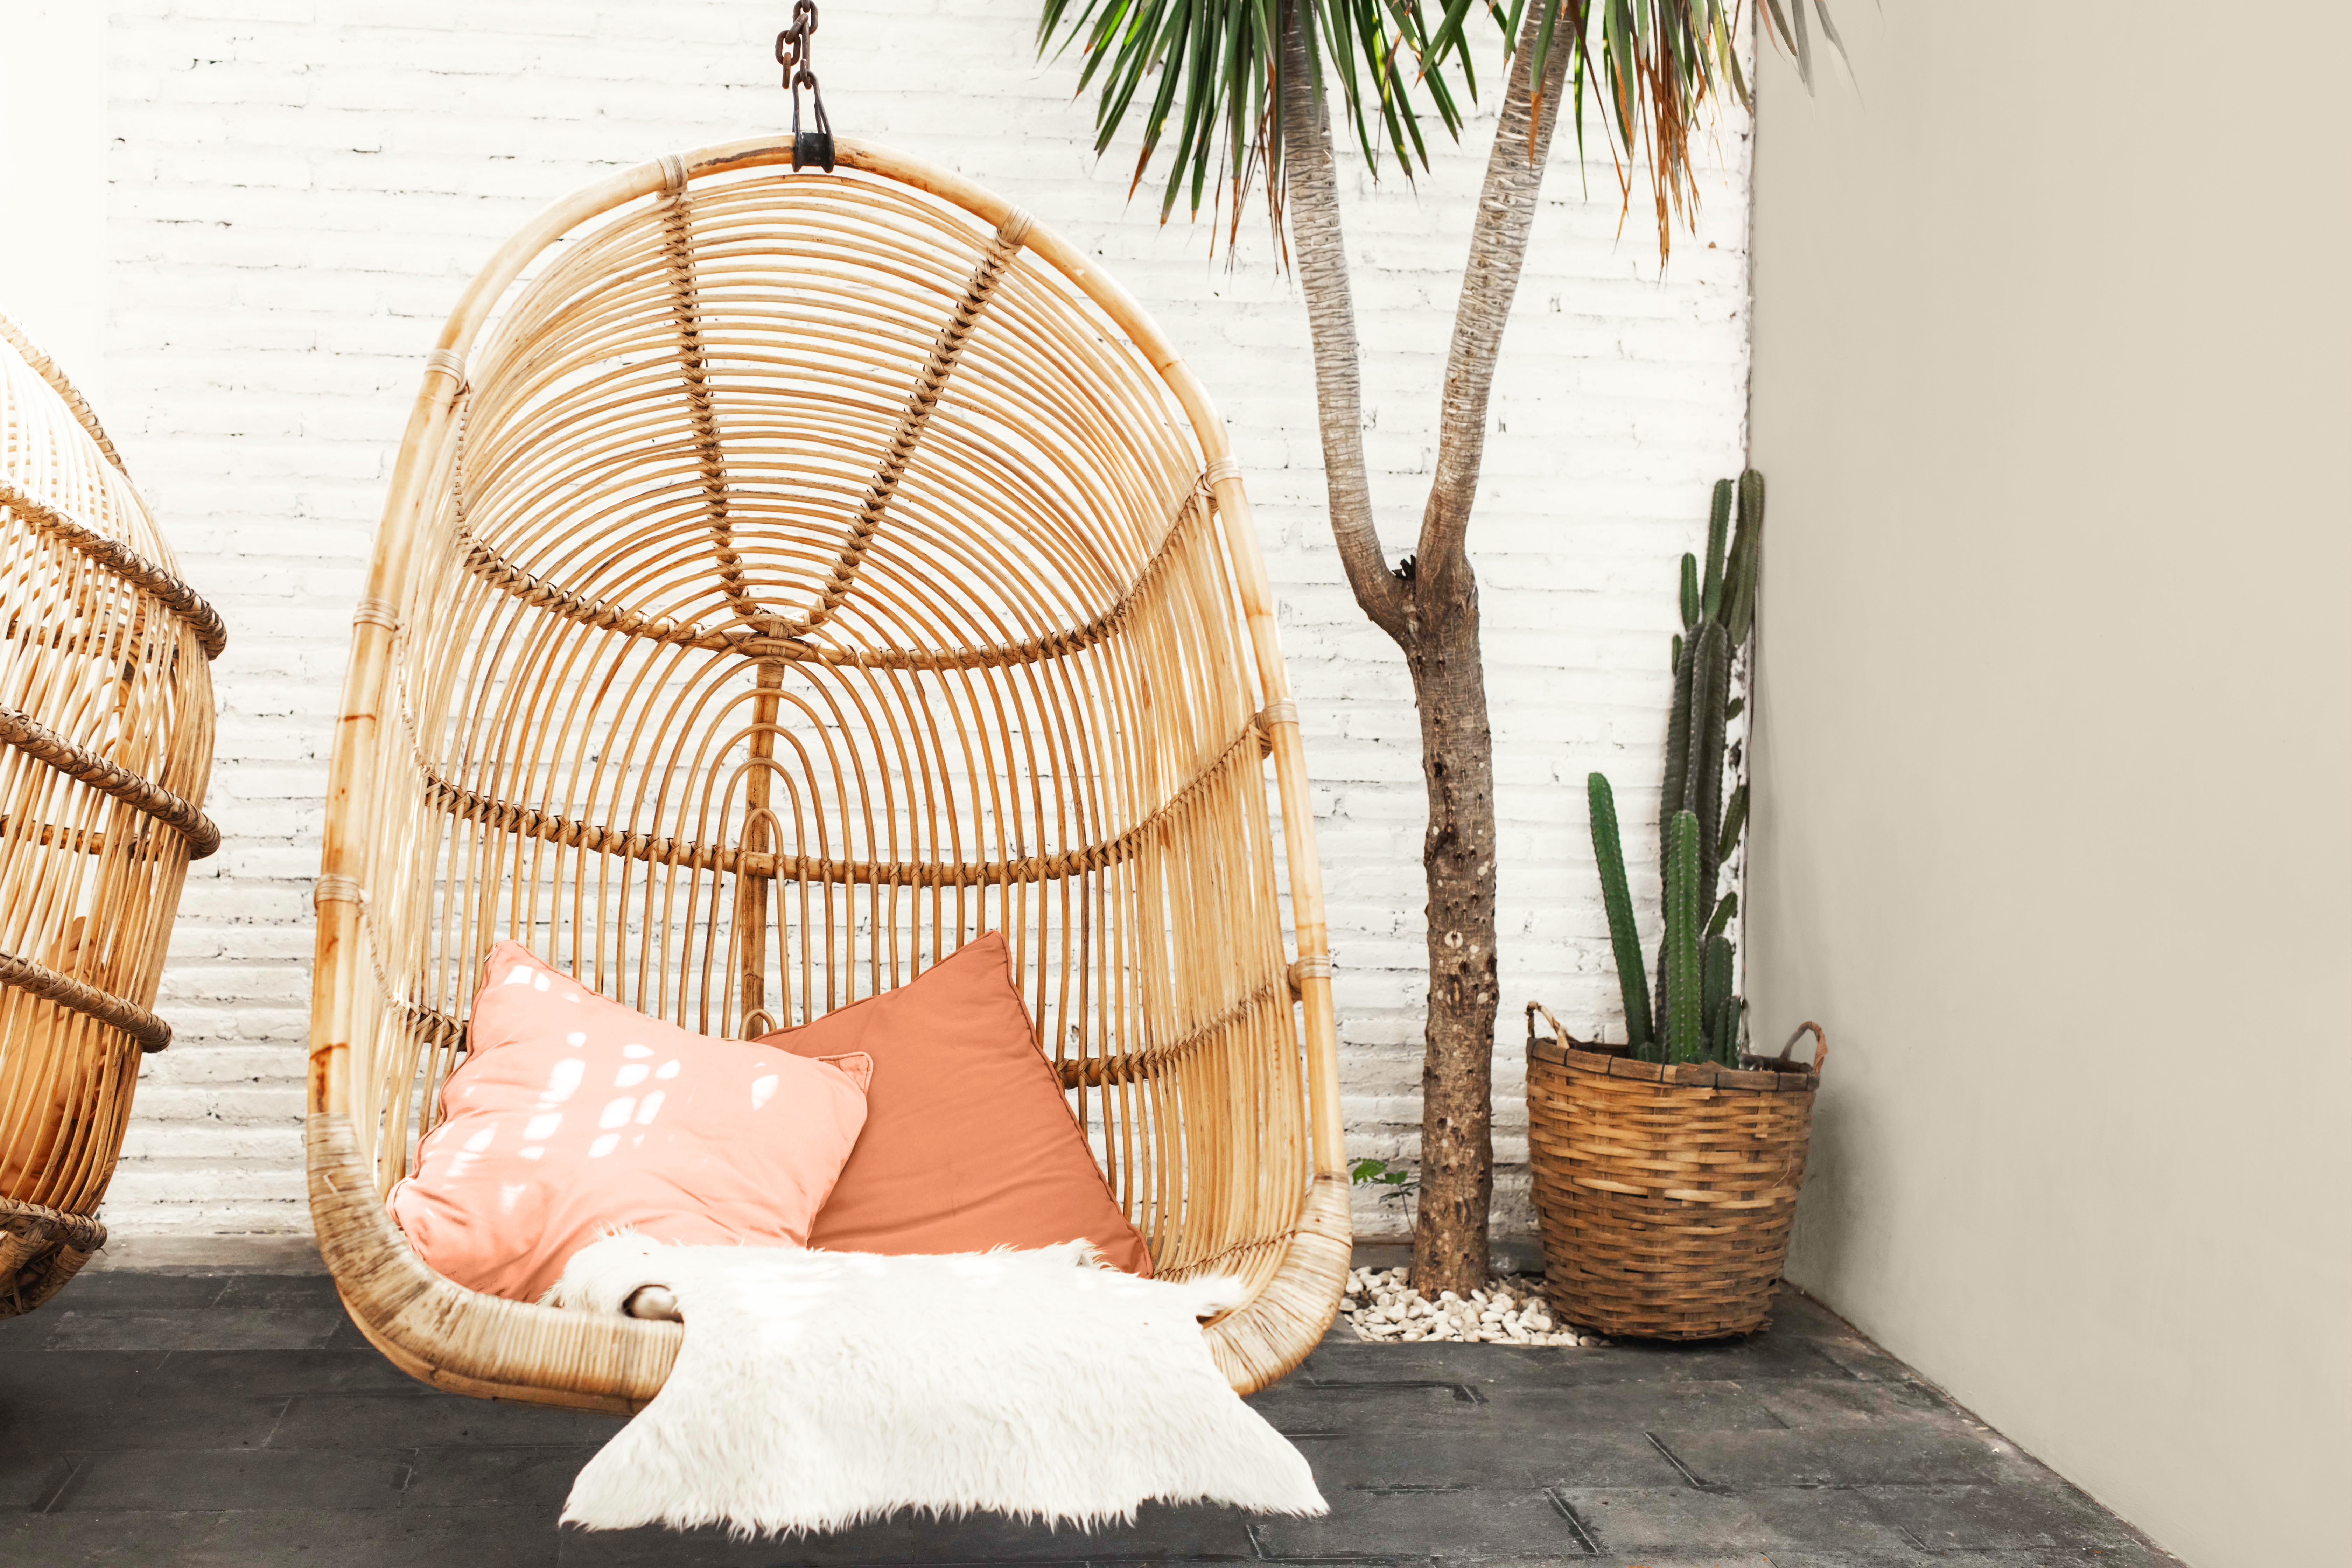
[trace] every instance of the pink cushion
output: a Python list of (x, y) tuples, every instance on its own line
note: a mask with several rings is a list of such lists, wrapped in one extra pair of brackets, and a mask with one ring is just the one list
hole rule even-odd
[(422, 1142), (414, 1173), (392, 1189), (390, 1209), (423, 1260), (449, 1279), (476, 1289), (526, 1301), (543, 1296), (574, 1252), (621, 1226), (676, 1244), (803, 1247), (865, 1123), (871, 1058), (859, 1052), (809, 1059), (751, 1044), (699, 1036), (600, 996), (509, 941), (487, 953), (468, 1024), (468, 1054), (441, 1092), (442, 1121)]
[(855, 1003), (799, 1027), (768, 1035), (765, 1042), (812, 1059), (850, 1050), (868, 1054), (878, 1066), (867, 1127), (814, 1227), (811, 1244), (823, 1249), (894, 1254), (983, 1251), (996, 1247), (1035, 1247), (1081, 1238), (1091, 1240), (1117, 1268), (1148, 1276), (1153, 1268), (1148, 1247), (1108, 1188), (1012, 977), (1010, 948), (1002, 933), (990, 931), (895, 990)]

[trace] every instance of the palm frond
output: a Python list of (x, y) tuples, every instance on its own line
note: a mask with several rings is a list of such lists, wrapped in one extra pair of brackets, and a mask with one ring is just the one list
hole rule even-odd
[[(1534, 79), (1540, 81), (1552, 47), (1572, 47), (1569, 89), (1580, 160), (1585, 153), (1582, 111), (1588, 84), (1598, 89), (1621, 189), (1631, 201), (1625, 165), (1638, 159), (1649, 167), (1663, 255), (1669, 248), (1674, 218), (1688, 219), (1698, 195), (1688, 156), (1690, 132), (1707, 100), (1721, 89), (1747, 106), (1751, 92), (1737, 60), (1740, 0), (1286, 0), (1308, 8), (1303, 38), (1316, 92), (1336, 94), (1339, 114), (1376, 176), (1391, 157), (1408, 179), (1429, 163), (1426, 121), (1455, 139), (1478, 87), (1466, 29), (1473, 11), (1484, 10), (1510, 47), (1520, 37), (1528, 3), (1543, 7), (1532, 36)], [(1139, 189), (1163, 151), (1169, 155), (1159, 204), (1162, 223), (1183, 203), (1196, 220), (1206, 204), (1227, 211), (1234, 232), (1248, 194), (1261, 179), (1278, 232), (1284, 184), (1278, 120), (1281, 0), (1043, 0), (1036, 43), (1041, 54), (1079, 47), (1083, 58), (1077, 91), (1096, 90), (1096, 151), (1104, 152), (1138, 115), (1142, 142), (1129, 191)], [(1812, 68), (1809, 11), (1832, 47), (1844, 53), (1823, 0), (1757, 0), (1765, 30), (1793, 55), (1809, 86)]]

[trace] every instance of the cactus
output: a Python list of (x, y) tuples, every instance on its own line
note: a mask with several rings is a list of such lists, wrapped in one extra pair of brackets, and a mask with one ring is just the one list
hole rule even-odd
[(1726, 892), (1717, 907), (1706, 931), (1706, 937), (1712, 938), (1722, 935), (1738, 908), (1738, 902), (1737, 892)]
[(1669, 870), (1665, 892), (1664, 986), (1666, 1060), (1676, 1064), (1701, 1060), (1705, 1047), (1704, 1004), (1699, 917), (1699, 870), (1698, 822), (1693, 812), (1677, 812), (1669, 825)]
[(1734, 950), (1732, 942), (1726, 936), (1717, 934), (1704, 938), (1701, 988), (1702, 1014), (1710, 1037), (1716, 1034), (1715, 1026), (1723, 1003), (1732, 995)]
[(1681, 808), (1694, 812), (1698, 821), (1701, 886), (1710, 910), (1719, 868), (1718, 855), (1727, 706), (1731, 672), (1731, 647), (1720, 622), (1709, 622), (1703, 630), (1694, 677), (1691, 708), (1692, 742)]
[(1718, 864), (1728, 861), (1738, 842), (1747, 815), (1748, 796), (1748, 785), (1743, 782), (1735, 790), (1726, 808), (1718, 839), (1717, 858)]
[(1645, 1054), (1651, 1044), (1652, 1025), (1648, 987), (1626, 874), (1612, 789), (1605, 776), (1596, 772), (1588, 776), (1588, 795), (1593, 847), (1599, 867), (1625, 1014), (1628, 1043), (1637, 1054)]
[(1737, 995), (1727, 995), (1716, 1018), (1711, 1044), (1713, 1059), (1723, 1066), (1738, 1068), (1739, 1055), (1738, 1041), (1739, 1025), (1744, 1008), (1744, 1001)]
[(1737, 1062), (1742, 1001), (1731, 992), (1735, 952), (1727, 929), (1739, 904), (1735, 894), (1717, 895), (1722, 868), (1739, 845), (1750, 808), (1744, 782), (1725, 796), (1727, 764), (1737, 773), (1740, 758), (1727, 754), (1727, 723), (1743, 707), (1729, 692), (1735, 666), (1753, 627), (1765, 500), (1762, 478), (1750, 468), (1737, 481), (1719, 481), (1712, 493), (1705, 556), (1685, 552), (1679, 564), (1678, 605), (1683, 629), (1671, 639), (1673, 685), (1659, 808), (1659, 868), (1667, 912), (1654, 976), (1644, 972), (1643, 954), (1632, 909), (1612, 793), (1602, 774), (1591, 774), (1587, 786), (1593, 837), (1632, 1047), (1643, 1060)]
[(1704, 619), (1718, 620), (1722, 604), (1726, 562), (1726, 531), (1733, 508), (1734, 486), (1728, 479), (1716, 485), (1710, 512), (1706, 555), (1701, 596), (1701, 613)]

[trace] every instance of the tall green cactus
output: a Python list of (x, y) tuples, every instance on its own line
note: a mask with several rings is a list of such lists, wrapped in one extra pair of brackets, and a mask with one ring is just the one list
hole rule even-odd
[(1646, 1054), (1651, 1045), (1652, 1025), (1647, 982), (1624, 864), (1612, 788), (1605, 776), (1596, 772), (1588, 776), (1588, 798), (1593, 847), (1599, 868), (1626, 1019), (1628, 1044), (1639, 1054)]
[(1698, 823), (1693, 812), (1676, 812), (1669, 826), (1669, 868), (1665, 889), (1664, 986), (1666, 1060), (1675, 1063), (1698, 1062), (1706, 1052), (1701, 942)]
[(1743, 1003), (1731, 990), (1735, 954), (1726, 929), (1737, 907), (1736, 895), (1717, 896), (1722, 866), (1735, 852), (1748, 816), (1748, 794), (1743, 783), (1725, 799), (1727, 723), (1741, 709), (1729, 693), (1735, 665), (1753, 626), (1765, 496), (1762, 477), (1750, 468), (1737, 481), (1720, 480), (1713, 489), (1704, 558), (1686, 552), (1679, 565), (1678, 599), (1682, 630), (1672, 641), (1674, 679), (1659, 807), (1659, 868), (1666, 914), (1653, 990), (1633, 913), (1612, 795), (1601, 774), (1591, 775), (1587, 785), (1593, 836), (1627, 1022), (1628, 1042), (1643, 1060), (1736, 1062)]

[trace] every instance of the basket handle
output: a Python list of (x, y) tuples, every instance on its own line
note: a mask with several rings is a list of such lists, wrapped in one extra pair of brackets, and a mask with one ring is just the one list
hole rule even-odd
[(1827, 1048), (1825, 1033), (1818, 1023), (1808, 1021), (1800, 1025), (1790, 1037), (1778, 1059), (1783, 1061), (1788, 1061), (1798, 1039), (1809, 1031), (1816, 1037), (1816, 1047), (1812, 1067), (1814, 1072), (1819, 1073), (1826, 1058)]
[(1549, 1009), (1538, 1002), (1531, 1001), (1526, 1006), (1528, 1043), (1530, 1047), (1537, 1043), (1536, 1016), (1539, 1013), (1553, 1030), (1555, 1041), (1564, 1048), (1579, 1048), (1584, 1044), (1577, 1041)]

